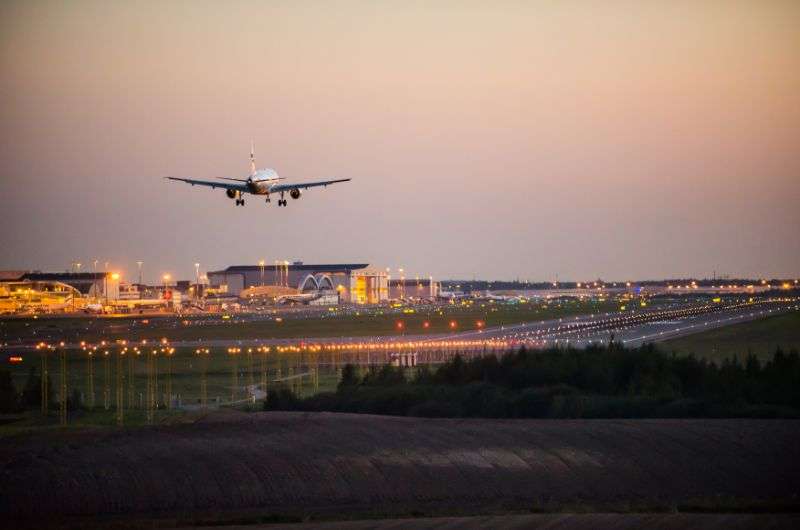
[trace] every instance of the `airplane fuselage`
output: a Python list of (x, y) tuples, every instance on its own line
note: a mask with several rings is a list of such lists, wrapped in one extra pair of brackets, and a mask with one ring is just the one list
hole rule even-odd
[(257, 171), (249, 177), (246, 184), (250, 193), (256, 195), (269, 195), (273, 185), (279, 182), (280, 178), (275, 170), (271, 169), (263, 169)]

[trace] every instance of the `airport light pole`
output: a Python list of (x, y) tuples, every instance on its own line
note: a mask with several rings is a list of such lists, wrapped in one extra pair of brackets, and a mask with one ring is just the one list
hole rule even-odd
[(194, 295), (195, 293), (195, 299), (199, 299), (199, 270), (200, 264), (196, 262), (194, 265), (196, 272), (196, 279)]
[(139, 297), (141, 300), (142, 296), (142, 271), (143, 261), (140, 260), (135, 263), (137, 263), (138, 271), (138, 283)]
[(167, 291), (167, 287), (170, 276), (169, 274), (165, 274), (162, 276), (163, 282), (163, 299), (166, 300)]
[[(105, 291), (106, 305), (108, 305), (109, 301), (108, 290), (107, 281), (108, 275), (106, 272), (105, 276), (105, 280), (106, 286)], [(111, 274), (111, 279), (115, 281), (119, 281), (120, 277), (119, 273), (115, 272)], [(118, 292), (119, 290), (119, 285), (118, 287)]]
[(93, 273), (94, 277), (93, 280), (93, 286), (95, 291), (94, 296), (95, 294), (95, 298), (98, 298), (97, 293), (97, 287), (98, 289), (97, 283), (96, 272), (98, 261), (96, 258), (94, 261), (93, 259)]
[(260, 283), (263, 288), (264, 284), (264, 273), (265, 259), (264, 261), (263, 259), (259, 261), (260, 271)]

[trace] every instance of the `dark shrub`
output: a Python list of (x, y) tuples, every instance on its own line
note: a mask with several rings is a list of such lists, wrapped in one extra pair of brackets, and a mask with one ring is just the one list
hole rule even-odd
[(0, 412), (7, 413), (16, 411), (19, 405), (18, 400), (18, 396), (12, 380), (10, 372), (3, 370), (0, 373)]

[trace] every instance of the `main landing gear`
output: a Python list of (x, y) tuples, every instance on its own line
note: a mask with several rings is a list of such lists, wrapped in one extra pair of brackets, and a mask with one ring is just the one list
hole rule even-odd
[[(284, 206), (288, 205), (286, 200), (282, 198), (283, 194), (282, 192), (281, 194), (281, 198), (277, 201), (278, 206)], [(271, 203), (271, 199), (268, 195), (265, 200), (266, 203)]]
[(245, 202), (246, 201), (242, 198), (240, 199), (236, 199), (235, 203), (237, 207), (238, 206), (244, 206)]

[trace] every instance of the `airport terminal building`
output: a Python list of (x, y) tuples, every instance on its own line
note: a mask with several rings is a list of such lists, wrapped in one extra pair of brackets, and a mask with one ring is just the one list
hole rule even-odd
[(120, 285), (118, 274), (105, 272), (47, 272), (18, 270), (16, 271), (0, 271), (0, 312), (9, 313), (27, 310), (62, 311), (73, 310), (83, 306), (86, 300), (115, 300), (119, 297)]
[(298, 295), (317, 292), (324, 293), (329, 297), (335, 294), (337, 301), (361, 304), (371, 304), (383, 302), (389, 298), (388, 277), (384, 272), (370, 270), (368, 264), (305, 264), (301, 262), (282, 262), (272, 264), (242, 265), (230, 266), (223, 270), (207, 272), (207, 277), (211, 288), (231, 296), (241, 296), (249, 291), (256, 292), (266, 287), (285, 290), (285, 296)]

